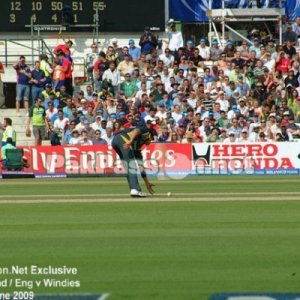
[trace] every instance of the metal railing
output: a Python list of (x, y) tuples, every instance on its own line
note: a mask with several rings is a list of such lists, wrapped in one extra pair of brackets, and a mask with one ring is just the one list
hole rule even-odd
[[(5, 64), (6, 67), (10, 64), (17, 60), (20, 55), (30, 56), (31, 58), (31, 63), (38, 59), (38, 58), (41, 53), (46, 53), (47, 55), (52, 56), (52, 52), (46, 43), (42, 38), (37, 38), (33, 40), (31, 39), (27, 39), (21, 38), (23, 39), (0, 39), (0, 43), (4, 44), (4, 53), (0, 53), (0, 57), (1, 61)], [(22, 47), (20, 48), (26, 50), (31, 50), (20, 54), (20, 51), (16, 51), (15, 47), (11, 45)], [(28, 46), (29, 43), (31, 43), (31, 46)]]

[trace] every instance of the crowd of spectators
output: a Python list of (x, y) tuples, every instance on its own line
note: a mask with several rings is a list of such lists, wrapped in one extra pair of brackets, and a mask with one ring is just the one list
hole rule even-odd
[(127, 45), (119, 46), (116, 38), (111, 38), (111, 44), (105, 49), (98, 49), (98, 44), (93, 44), (86, 60), (87, 78), (89, 82), (85, 89), (77, 93), (73, 93), (72, 78), (72, 42), (68, 41), (54, 49), (55, 60), (51, 63), (46, 55), (41, 55), (40, 60), (35, 62), (33, 70), (29, 68), (23, 56), (14, 66), (18, 74), (17, 113), (19, 113), (19, 101), (29, 102), (29, 84), (33, 99), (39, 99), (48, 125), (52, 144), (75, 145), (110, 144), (113, 136), (121, 130), (141, 125), (151, 128), (154, 134), (154, 142), (163, 143), (222, 142), (226, 143), (245, 142), (290, 141), (300, 137), (300, 128), (297, 124), (300, 120), (299, 53), (295, 48), (300, 32), (293, 31), (300, 23), (299, 17), (292, 26), (288, 26), (284, 36), (284, 45), (279, 45), (270, 37), (262, 37), (257, 33), (251, 37), (253, 44), (243, 41), (240, 45), (228, 39), (224, 48), (215, 39), (210, 46), (205, 36), (196, 44), (190, 40), (184, 41), (173, 20), (169, 22), (169, 40), (160, 41), (148, 26), (138, 41), (130, 39)]

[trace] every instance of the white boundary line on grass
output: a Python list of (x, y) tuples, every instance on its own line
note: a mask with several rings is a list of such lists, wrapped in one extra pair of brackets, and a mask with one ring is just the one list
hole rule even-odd
[(183, 198), (169, 197), (159, 198), (154, 196), (142, 198), (132, 198), (128, 197), (118, 198), (103, 198), (103, 197), (91, 199), (84, 199), (80, 198), (76, 199), (71, 199), (61, 198), (55, 199), (51, 198), (37, 199), (18, 199), (0, 200), (0, 205), (3, 204), (66, 204), (73, 203), (71, 204), (82, 203), (80, 204), (89, 203), (140, 203), (145, 202), (143, 203), (181, 202), (229, 202), (252, 201), (291, 201), (300, 201), (300, 197), (298, 194), (297, 196), (293, 195), (283, 197), (274, 195), (259, 197), (243, 196), (236, 198), (222, 197), (220, 194), (220, 198), (206, 197), (187, 197)]
[[(163, 201), (164, 199), (175, 198), (183, 197), (182, 200), (183, 201), (189, 196), (193, 196), (194, 198), (199, 197), (200, 199), (208, 196), (224, 198), (233, 197), (242, 197), (246, 196), (255, 197), (262, 197), (267, 196), (282, 197), (282, 200), (285, 200), (287, 196), (298, 196), (300, 201), (300, 192), (235, 192), (217, 193), (204, 193), (173, 193), (169, 198), (166, 193), (159, 193), (152, 195), (154, 196), (148, 195), (147, 199), (155, 198), (156, 197)], [(116, 197), (123, 198), (129, 198), (128, 194), (120, 193), (107, 193), (103, 194), (99, 193), (97, 194), (64, 194), (42, 195), (44, 194), (36, 195), (0, 195), (0, 202), (1, 199), (36, 198), (41, 198), (41, 202), (44, 199), (61, 198), (69, 198), (96, 197), (100, 199), (105, 197), (112, 200)], [(140, 199), (138, 198), (131, 198), (134, 199)]]

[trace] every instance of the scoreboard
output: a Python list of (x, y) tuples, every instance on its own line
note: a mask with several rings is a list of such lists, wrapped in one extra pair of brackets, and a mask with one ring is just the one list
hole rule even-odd
[(164, 31), (165, 17), (165, 7), (164, 0), (107, 0), (100, 1), (92, 0), (64, 0), (60, 1), (50, 0), (0, 0), (0, 9), (1, 13), (0, 24), (0, 32), (16, 32), (31, 31), (26, 25), (30, 25), (31, 21), (35, 25), (55, 25), (57, 26), (62, 24), (62, 12), (66, 7), (71, 11), (73, 23), (72, 21), (71, 31), (91, 31), (93, 28), (81, 27), (79, 25), (89, 25), (94, 24), (95, 14), (98, 9), (99, 32), (139, 32), (143, 31), (144, 27), (148, 26), (154, 30), (160, 31)]

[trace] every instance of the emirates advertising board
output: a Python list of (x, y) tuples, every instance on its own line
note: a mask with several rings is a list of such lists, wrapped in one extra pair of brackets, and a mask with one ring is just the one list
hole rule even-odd
[[(163, 175), (172, 179), (182, 179), (190, 175), (206, 175), (265, 174), (300, 174), (300, 144), (295, 143), (264, 143), (230, 144), (220, 143), (210, 144), (206, 143), (188, 144), (177, 144), (167, 143), (153, 144), (143, 149), (143, 162), (148, 174), (155, 177)], [(120, 161), (113, 149), (109, 146), (98, 145), (100, 146), (58, 146), (24, 147), (24, 156), (31, 167), (25, 168), (21, 171), (13, 171), (1, 170), (2, 174), (20, 173), (25, 174), (30, 174), (36, 177), (60, 177), (94, 175), (99, 176), (124, 176), (127, 172), (136, 170), (136, 165), (127, 165)]]

